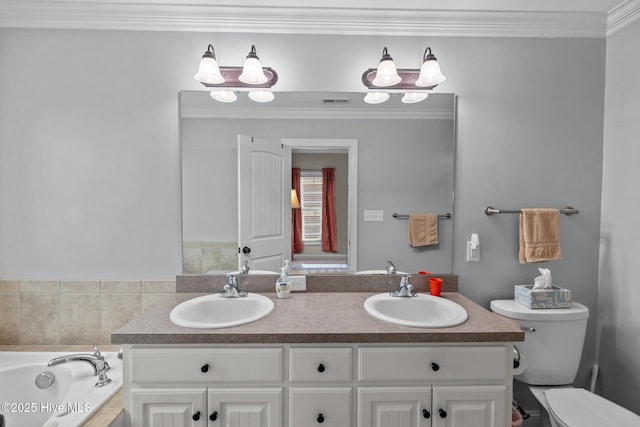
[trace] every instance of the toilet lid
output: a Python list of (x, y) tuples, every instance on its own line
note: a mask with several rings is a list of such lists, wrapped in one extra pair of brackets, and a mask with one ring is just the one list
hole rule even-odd
[(573, 301), (571, 307), (567, 308), (539, 309), (531, 309), (513, 300), (494, 300), (490, 302), (490, 309), (496, 313), (509, 318), (521, 320), (550, 321), (579, 320), (588, 318), (589, 314), (588, 307)]
[(559, 388), (546, 390), (544, 394), (546, 398), (549, 413), (559, 425), (569, 427), (600, 427), (605, 426), (628, 427), (635, 427), (640, 426), (640, 416), (602, 397), (581, 388)]

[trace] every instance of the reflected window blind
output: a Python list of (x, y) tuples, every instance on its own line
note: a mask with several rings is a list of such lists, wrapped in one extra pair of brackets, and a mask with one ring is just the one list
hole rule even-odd
[(301, 197), (302, 229), (302, 238), (305, 243), (321, 243), (322, 231), (321, 215), (322, 213), (322, 171), (301, 171)]

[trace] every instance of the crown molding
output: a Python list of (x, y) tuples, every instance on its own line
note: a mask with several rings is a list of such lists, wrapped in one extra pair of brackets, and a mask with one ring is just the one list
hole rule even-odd
[(608, 13), (607, 22), (607, 36), (611, 35), (625, 27), (640, 19), (640, 0), (627, 0), (619, 6), (613, 9)]
[(104, 2), (85, 0), (0, 0), (0, 27), (17, 28), (86, 29), (115, 30), (225, 32), (361, 35), (491, 37), (537, 37), (544, 38), (567, 37), (605, 38), (607, 30), (607, 14), (593, 12), (555, 12), (424, 10), (350, 8), (225, 6), (200, 4), (181, 4), (166, 2), (149, 3), (124, 1)]

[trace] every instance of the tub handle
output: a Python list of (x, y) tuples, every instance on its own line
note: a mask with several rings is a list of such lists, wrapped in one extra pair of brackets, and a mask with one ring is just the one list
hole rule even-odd
[(534, 326), (524, 327), (524, 326), (520, 328), (523, 332), (532, 332), (530, 333), (536, 332), (536, 330)]

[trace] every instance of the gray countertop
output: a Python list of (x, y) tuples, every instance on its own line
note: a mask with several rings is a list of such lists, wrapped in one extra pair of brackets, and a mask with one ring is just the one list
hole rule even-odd
[(273, 343), (459, 343), (467, 342), (515, 342), (524, 340), (524, 334), (515, 322), (490, 312), (457, 292), (443, 292), (441, 296), (462, 305), (469, 314), (468, 320), (459, 326), (433, 329), (407, 327), (386, 323), (371, 316), (363, 308), (364, 301), (375, 292), (307, 292), (295, 293), (289, 299), (277, 299), (275, 293), (259, 292), (275, 301), (275, 308), (269, 315), (257, 321), (235, 327), (216, 329), (193, 329), (176, 326), (169, 320), (169, 313), (174, 306), (186, 300), (207, 294), (199, 293), (176, 293), (173, 300), (152, 309), (127, 324), (112, 334), (112, 343), (123, 344), (250, 344)]

